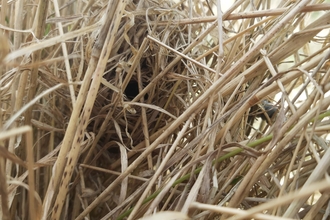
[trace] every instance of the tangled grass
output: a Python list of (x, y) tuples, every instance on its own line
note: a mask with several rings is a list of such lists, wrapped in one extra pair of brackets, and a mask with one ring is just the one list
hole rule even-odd
[(216, 1), (117, 1), (74, 1), (64, 2), (41, 0), (37, 1), (2, 1), (0, 17), (1, 112), (0, 149), (0, 213), (3, 219), (137, 219), (160, 211), (158, 219), (169, 219), (172, 214), (178, 219), (270, 219), (327, 219), (330, 213), (328, 170), (330, 163), (329, 136), (329, 41), (330, 4), (319, 1), (262, 1), (236, 0), (223, 14)]

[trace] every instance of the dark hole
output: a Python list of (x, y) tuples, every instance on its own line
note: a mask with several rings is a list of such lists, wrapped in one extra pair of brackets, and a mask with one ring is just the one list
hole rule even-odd
[[(134, 80), (131, 80), (128, 84), (124, 92), (124, 93), (128, 99), (133, 100), (139, 93), (138, 82)], [(148, 97), (148, 96), (147, 93), (144, 97), (145, 101)]]

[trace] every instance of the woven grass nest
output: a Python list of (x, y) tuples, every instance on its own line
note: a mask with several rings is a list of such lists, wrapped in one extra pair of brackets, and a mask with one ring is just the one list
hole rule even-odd
[(1, 219), (183, 219), (329, 219), (330, 180), (327, 171), (330, 165), (329, 132), (329, 91), (329, 35), (330, 5), (321, 1), (260, 1), (238, 0), (221, 8), (218, 1), (117, 1), (74, 1), (64, 2), (41, 0), (32, 3), (23, 1), (2, 1), (0, 17), (1, 114), (0, 149), (0, 211)]

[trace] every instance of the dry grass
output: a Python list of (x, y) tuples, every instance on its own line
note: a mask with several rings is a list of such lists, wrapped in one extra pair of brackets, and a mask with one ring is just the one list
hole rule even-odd
[(327, 170), (330, 165), (329, 126), (329, 33), (330, 5), (320, 1), (262, 1), (238, 0), (222, 14), (215, 1), (100, 1), (73, 1), (61, 3), (57, 1), (40, 0), (35, 2), (17, 1), (2, 1), (0, 17), (1, 114), (0, 149), (0, 219), (136, 219), (161, 211), (175, 211), (157, 219), (169, 219), (172, 214), (181, 219), (252, 219), (325, 219), (329, 217), (329, 181)]

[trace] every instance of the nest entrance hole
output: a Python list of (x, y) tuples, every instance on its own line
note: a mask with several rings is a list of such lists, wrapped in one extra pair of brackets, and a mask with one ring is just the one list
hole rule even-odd
[[(124, 91), (124, 93), (129, 100), (133, 100), (139, 93), (139, 89), (138, 82), (135, 80), (130, 80), (128, 84)], [(145, 100), (148, 99), (148, 95), (146, 94), (144, 97)]]

